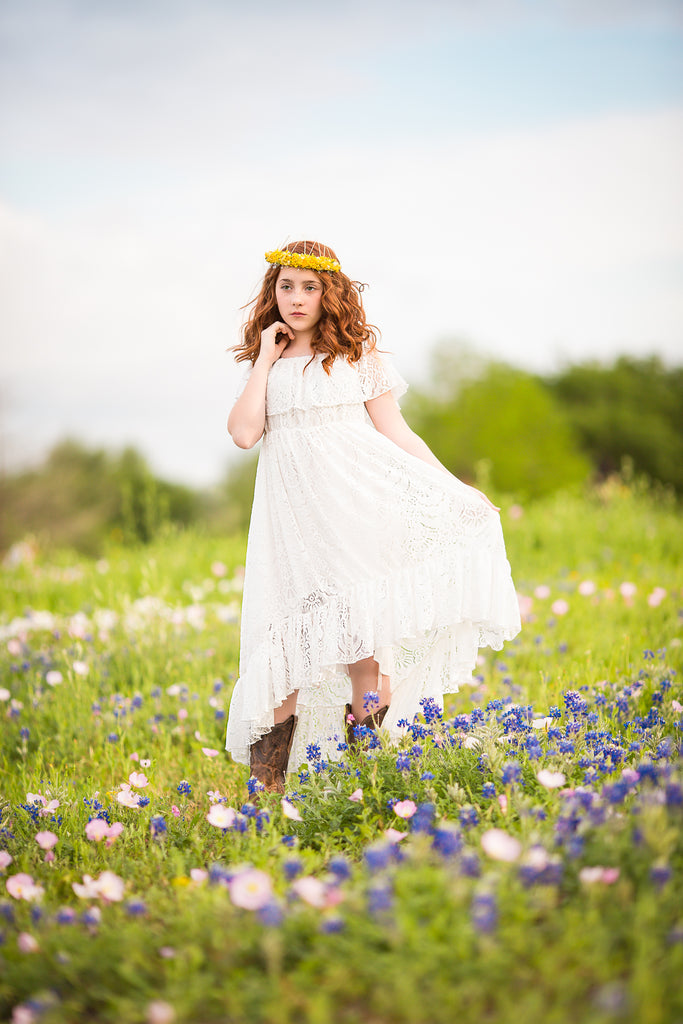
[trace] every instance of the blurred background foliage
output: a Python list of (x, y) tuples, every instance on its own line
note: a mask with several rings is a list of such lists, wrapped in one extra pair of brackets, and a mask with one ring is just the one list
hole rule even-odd
[[(502, 499), (527, 502), (561, 491), (577, 491), (620, 470), (626, 462), (634, 474), (668, 486), (679, 498), (683, 492), (683, 367), (668, 368), (656, 357), (641, 359), (622, 357), (610, 364), (587, 362), (568, 365), (548, 378), (478, 356), (462, 344), (448, 340), (434, 350), (429, 378), (422, 386), (410, 388), (402, 407), (407, 420), (451, 472)], [(211, 533), (234, 533), (248, 526), (258, 453), (243, 454), (228, 466), (223, 481), (204, 492), (157, 478), (140, 452), (130, 447), (117, 454), (88, 448), (75, 439), (58, 443), (39, 467), (0, 477), (0, 551), (30, 534), (43, 547), (68, 547), (96, 556), (111, 542), (146, 543), (168, 526), (201, 526)]]

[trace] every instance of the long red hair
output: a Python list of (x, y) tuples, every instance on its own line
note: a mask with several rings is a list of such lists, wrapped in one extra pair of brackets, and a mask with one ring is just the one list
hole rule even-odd
[[(350, 362), (358, 361), (363, 353), (376, 347), (378, 330), (367, 322), (360, 293), (365, 286), (352, 280), (341, 271), (312, 271), (320, 279), (322, 287), (322, 312), (311, 343), (314, 352), (324, 354), (323, 366), (328, 374), (335, 358), (343, 356)], [(259, 295), (243, 308), (253, 307), (243, 328), (241, 343), (234, 347), (236, 362), (250, 360), (253, 364), (259, 355), (262, 332), (273, 323), (281, 319), (276, 300), (276, 283), (281, 269), (280, 265), (273, 265), (266, 271)], [(288, 251), (337, 259), (335, 253), (328, 247), (313, 241), (296, 241), (281, 247)]]

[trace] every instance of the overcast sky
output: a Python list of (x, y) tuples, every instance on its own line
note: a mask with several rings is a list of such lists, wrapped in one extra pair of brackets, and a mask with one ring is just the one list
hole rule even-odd
[(316, 238), (335, 248), (348, 275), (369, 283), (365, 306), (399, 368), (413, 384), (425, 378), (434, 344), (442, 338), (462, 338), (479, 350), (541, 372), (578, 359), (658, 352), (671, 363), (683, 361), (683, 8), (682, 0), (478, 0), (362, 0), (329, 4), (203, 0), (0, 0), (0, 333), (0, 437), (5, 468), (36, 460), (65, 434), (112, 448), (135, 443), (161, 475), (195, 484), (217, 482), (236, 453), (224, 427), (239, 374), (226, 349), (236, 341), (243, 303), (252, 297), (265, 268), (263, 253), (289, 239)]

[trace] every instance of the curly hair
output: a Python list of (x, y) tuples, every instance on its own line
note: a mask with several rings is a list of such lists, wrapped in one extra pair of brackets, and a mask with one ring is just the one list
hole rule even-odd
[[(356, 362), (363, 354), (375, 348), (379, 331), (367, 322), (360, 293), (366, 285), (353, 281), (341, 271), (311, 271), (320, 279), (322, 287), (322, 313), (311, 342), (314, 353), (324, 354), (323, 365), (328, 375), (335, 357), (343, 356), (350, 362)], [(241, 342), (233, 348), (237, 362), (249, 360), (254, 364), (259, 354), (262, 332), (272, 324), (281, 319), (276, 299), (276, 283), (281, 269), (280, 265), (273, 265), (267, 270), (258, 296), (243, 308), (253, 307), (243, 328)], [(289, 251), (338, 259), (329, 247), (313, 241), (298, 241), (289, 243), (281, 248)]]

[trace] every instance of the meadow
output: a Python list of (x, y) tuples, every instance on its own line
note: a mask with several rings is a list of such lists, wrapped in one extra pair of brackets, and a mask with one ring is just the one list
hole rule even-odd
[(246, 793), (247, 768), (231, 762), (223, 750), (227, 708), (238, 665), (241, 575), (246, 539), (169, 530), (144, 547), (111, 546), (100, 559), (40, 550), (28, 540), (10, 550), (2, 570), (0, 677), (0, 1016), (17, 1024), (287, 1022), (363, 1024), (553, 1022), (661, 1024), (683, 1020), (683, 811), (682, 726), (683, 535), (678, 507), (667, 494), (615, 478), (586, 495), (558, 494), (523, 507), (503, 502), (503, 525), (524, 621), (523, 633), (501, 652), (483, 652), (473, 684), (448, 697), (443, 710), (427, 704), (397, 745), (367, 736), (359, 752), (339, 751), (339, 761), (327, 764), (309, 747), (309, 763), (289, 776), (287, 798)]

